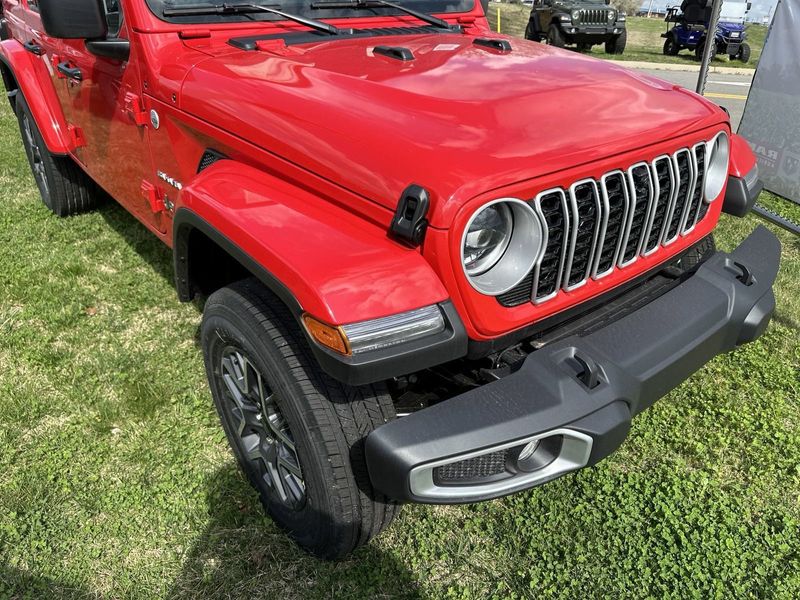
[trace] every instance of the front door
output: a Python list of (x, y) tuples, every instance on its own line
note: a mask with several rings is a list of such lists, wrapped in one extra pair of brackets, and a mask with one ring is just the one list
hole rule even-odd
[[(45, 35), (39, 21), (39, 30), (33, 33), (40, 39), (51, 57), (53, 80), (66, 118), (77, 146), (76, 156), (93, 179), (113, 197), (150, 228), (162, 234), (166, 229), (167, 222), (164, 214), (146, 192), (154, 171), (151, 158), (146, 115), (143, 110), (141, 81), (136, 66), (136, 47), (132, 43), (130, 59), (124, 61), (95, 55), (87, 51), (84, 40), (55, 40)], [(105, 0), (110, 37), (130, 39), (130, 30), (124, 17), (123, 4), (116, 0)]]

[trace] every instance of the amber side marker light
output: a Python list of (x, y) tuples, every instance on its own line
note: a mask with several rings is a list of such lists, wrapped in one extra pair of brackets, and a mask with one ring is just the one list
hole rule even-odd
[(340, 327), (336, 327), (322, 322), (305, 313), (302, 318), (304, 324), (307, 330), (313, 339), (322, 346), (330, 349), (338, 353), (348, 356), (352, 354), (351, 348), (346, 336)]

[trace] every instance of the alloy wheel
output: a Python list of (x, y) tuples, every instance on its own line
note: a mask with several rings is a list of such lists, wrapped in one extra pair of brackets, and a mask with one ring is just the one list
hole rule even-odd
[(275, 392), (271, 390), (261, 373), (241, 349), (230, 346), (223, 350), (216, 375), (222, 383), (219, 387), (226, 399), (225, 408), (244, 458), (253, 466), (268, 488), (272, 499), (295, 511), (302, 508), (306, 501), (306, 487), (295, 443), (287, 422), (277, 405)]
[(30, 120), (27, 114), (22, 114), (22, 126), (26, 144), (29, 149), (34, 176), (41, 189), (43, 196), (47, 196), (49, 190), (41, 148), (36, 140)]

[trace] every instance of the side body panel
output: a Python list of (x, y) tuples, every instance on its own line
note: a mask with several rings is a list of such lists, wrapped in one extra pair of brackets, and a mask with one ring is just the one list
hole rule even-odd
[(0, 62), (3, 68), (8, 70), (24, 96), (42, 133), (45, 143), (50, 151), (55, 154), (67, 154), (75, 150), (75, 145), (69, 134), (66, 120), (54, 88), (50, 83), (47, 58), (43, 56), (37, 56), (25, 50), (21, 43), (14, 38), (0, 42)]

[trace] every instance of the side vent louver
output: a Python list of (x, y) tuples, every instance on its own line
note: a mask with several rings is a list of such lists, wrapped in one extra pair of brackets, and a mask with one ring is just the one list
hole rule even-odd
[(212, 149), (207, 149), (203, 154), (201, 158), (200, 162), (198, 166), (197, 173), (199, 173), (206, 169), (218, 161), (221, 160), (228, 159), (225, 155)]

